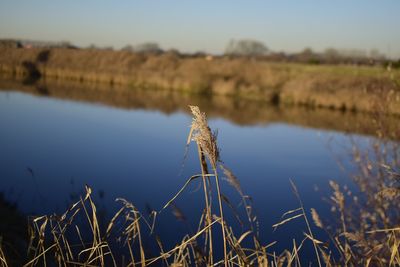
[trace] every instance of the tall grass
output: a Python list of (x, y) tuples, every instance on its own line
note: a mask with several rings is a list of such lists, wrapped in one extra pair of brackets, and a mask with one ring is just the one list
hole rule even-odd
[(8, 267), (7, 260), (4, 253), (2, 249), (2, 245), (0, 242), (0, 266), (3, 267)]
[[(378, 170), (374, 172), (371, 160), (361, 160), (360, 151), (354, 150), (356, 162), (360, 164), (363, 176), (356, 180), (360, 186), (364, 200), (360, 200), (347, 189), (331, 181), (332, 192), (331, 199), (333, 212), (338, 214), (338, 224), (324, 222), (315, 209), (308, 210), (303, 204), (300, 193), (293, 182), (292, 187), (299, 204), (298, 208), (284, 212), (281, 221), (274, 224), (273, 228), (284, 227), (294, 220), (303, 220), (307, 228), (301, 241), (293, 240), (293, 245), (279, 254), (274, 249), (274, 244), (261, 244), (258, 233), (258, 222), (252, 207), (251, 198), (245, 194), (237, 177), (221, 162), (217, 140), (217, 134), (209, 128), (206, 116), (197, 106), (190, 106), (193, 118), (187, 144), (194, 144), (197, 148), (201, 173), (190, 176), (180, 190), (158, 211), (152, 210), (148, 217), (139, 211), (134, 204), (124, 199), (117, 199), (121, 206), (103, 230), (100, 225), (96, 206), (92, 198), (92, 191), (90, 187), (85, 187), (85, 194), (65, 212), (60, 215), (48, 215), (31, 218), (29, 231), (31, 235), (27, 253), (29, 259), (25, 262), (24, 266), (171, 266), (298, 266), (315, 263), (319, 266), (395, 266), (400, 264), (400, 251), (399, 202), (392, 202), (400, 196), (398, 186), (400, 176), (397, 171), (399, 158), (391, 165), (384, 164), (378, 159)], [(184, 220), (184, 216), (174, 205), (174, 201), (185, 191), (188, 185), (199, 180), (203, 188), (204, 198), (204, 208), (199, 219), (197, 232), (185, 235), (174, 247), (164, 244), (157, 234), (156, 223), (159, 213), (172, 206), (176, 216)], [(241, 197), (246, 218), (238, 219), (247, 223), (241, 232), (236, 232), (225, 215), (230, 212), (239, 217), (241, 213), (236, 212), (220, 184), (220, 175), (224, 176)], [(306, 242), (310, 242), (313, 246), (315, 258), (303, 258), (301, 255)], [(158, 249), (155, 254), (149, 252), (144, 244), (144, 236), (152, 238)], [(329, 240), (321, 241), (315, 233), (316, 227), (326, 231)], [(7, 266), (7, 256), (0, 247), (0, 266)], [(380, 147), (376, 152), (389, 151)], [(398, 152), (397, 147), (390, 147)], [(211, 200), (217, 195), (216, 201)], [(213, 202), (218, 202), (215, 208)]]
[(332, 209), (339, 219), (338, 225), (342, 227), (331, 228), (331, 234), (335, 235), (338, 248), (348, 263), (356, 264), (361, 261), (364, 265), (377, 266), (398, 266), (400, 262), (399, 246), (400, 230), (400, 147), (398, 142), (392, 141), (400, 137), (399, 125), (393, 125), (380, 113), (376, 113), (370, 125), (376, 129), (379, 137), (362, 142), (352, 139), (351, 146), (348, 150), (355, 170), (350, 175), (356, 186), (356, 193), (352, 192), (348, 186), (341, 186), (331, 180), (330, 185), (333, 191), (331, 199)]

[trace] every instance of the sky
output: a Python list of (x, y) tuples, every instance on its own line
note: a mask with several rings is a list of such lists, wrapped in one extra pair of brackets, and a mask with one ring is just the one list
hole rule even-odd
[(330, 46), (339, 49), (359, 49), (369, 52), (372, 48), (395, 58), (400, 58), (400, 0), (317, 0), (313, 1), (297, 0), (264, 1), (260, 0), (204, 0), (200, 1), (188, 0), (137, 0), (123, 1), (87, 0), (83, 1), (73, 0), (66, 1), (54, 0), (0, 0), (0, 38), (11, 38), (56, 41), (69, 41), (79, 46), (94, 44), (98, 46), (112, 46), (117, 49), (129, 44), (133, 45), (148, 42), (156, 42), (164, 49), (175, 48), (184, 52), (192, 52), (201, 51), (213, 53), (222, 53), (230, 40), (249, 39), (258, 40), (274, 51), (297, 52), (309, 47), (316, 51), (323, 51)]

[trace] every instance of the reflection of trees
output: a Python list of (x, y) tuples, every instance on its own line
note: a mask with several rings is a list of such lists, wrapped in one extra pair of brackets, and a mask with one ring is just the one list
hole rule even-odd
[(41, 78), (42, 74), (39, 69), (39, 64), (46, 64), (49, 59), (50, 55), (50, 51), (51, 50), (47, 49), (38, 53), (35, 62), (28, 61), (24, 61), (22, 65), (28, 74), (24, 81), (25, 84), (30, 84), (32, 85), (36, 83)]
[[(2, 80), (0, 84), (0, 88), (6, 88), (26, 92), (37, 95), (44, 95), (62, 99), (104, 104), (104, 105), (127, 109), (136, 109), (157, 110), (168, 114), (176, 112), (187, 112), (187, 105), (198, 105), (211, 117), (220, 117), (241, 125), (247, 125), (277, 123), (284, 123), (313, 128), (374, 135), (378, 134), (373, 128), (369, 127), (372, 117), (361, 113), (335, 111), (324, 109), (316, 109), (281, 107), (267, 104), (261, 101), (247, 100), (224, 96), (207, 96), (196, 94), (183, 94), (179, 92), (163, 90), (135, 89), (115, 85), (112, 87), (107, 84), (96, 84), (47, 80), (47, 83), (39, 83), (34, 86), (22, 85), (15, 81)], [(397, 117), (388, 117), (388, 123), (394, 125), (399, 122)]]
[(49, 61), (51, 51), (48, 49), (42, 51), (37, 55), (36, 62), (41, 63), (47, 63), (48, 59)]

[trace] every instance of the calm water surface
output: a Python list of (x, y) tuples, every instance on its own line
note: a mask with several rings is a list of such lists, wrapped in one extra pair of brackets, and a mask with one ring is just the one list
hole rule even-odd
[[(135, 109), (123, 109), (101, 105), (43, 97), (4, 89), (0, 94), (0, 189), (7, 200), (17, 204), (19, 210), (28, 216), (62, 212), (76, 199), (86, 184), (92, 187), (101, 212), (106, 219), (120, 206), (114, 201), (119, 196), (131, 201), (141, 210), (145, 210), (146, 205), (158, 210), (175, 194), (189, 176), (200, 172), (195, 147), (189, 147), (188, 156), (182, 169), (186, 141), (192, 118), (187, 113), (177, 112), (168, 115), (155, 110)], [(260, 223), (261, 235), (266, 242), (278, 240), (277, 249), (292, 243), (293, 238), (301, 238), (305, 225), (299, 221), (272, 232), (271, 225), (279, 221), (282, 212), (299, 207), (291, 189), (289, 179), (295, 182), (307, 208), (316, 207), (322, 215), (329, 216), (329, 206), (321, 199), (328, 191), (328, 181), (332, 179), (344, 184), (352, 184), (336, 163), (334, 152), (328, 148), (329, 140), (334, 139), (335, 143), (346, 144), (348, 137), (342, 133), (295, 126), (283, 123), (262, 123), (249, 126), (241, 126), (216, 116), (210, 119), (210, 128), (218, 130), (218, 137), (222, 160), (239, 178), (244, 191), (253, 198)], [(195, 228), (203, 205), (203, 193), (198, 188), (198, 182), (194, 182), (175, 202)], [(182, 222), (176, 221), (170, 212), (162, 212), (157, 228), (163, 239), (172, 242), (178, 240), (182, 231)], [(231, 198), (233, 203), (239, 204), (239, 197), (225, 180), (222, 184), (224, 193)]]

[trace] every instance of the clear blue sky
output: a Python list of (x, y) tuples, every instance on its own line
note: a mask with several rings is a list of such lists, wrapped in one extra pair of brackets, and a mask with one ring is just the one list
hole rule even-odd
[(321, 51), (330, 46), (340, 49), (361, 49), (365, 50), (376, 49), (395, 57), (400, 57), (400, 0), (324, 0), (314, 1), (292, 0), (271, 1), (231, 0), (204, 0), (200, 1), (188, 0), (133, 0), (129, 1), (77, 0), (62, 1), (58, 0), (0, 0), (0, 38), (17, 38), (54, 41), (67, 40), (82, 47), (93, 43), (100, 46), (112, 46), (119, 48), (127, 44), (136, 44), (149, 41), (157, 42), (165, 49), (176, 48), (182, 51), (192, 52), (201, 50), (216, 53), (223, 52), (230, 39), (255, 39), (263, 42), (273, 51), (298, 51), (311, 46), (314, 50)]

